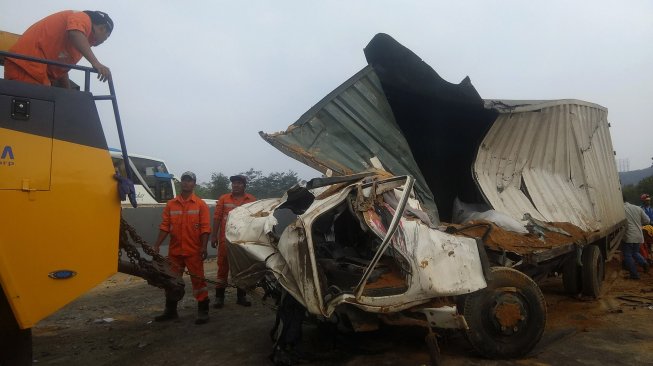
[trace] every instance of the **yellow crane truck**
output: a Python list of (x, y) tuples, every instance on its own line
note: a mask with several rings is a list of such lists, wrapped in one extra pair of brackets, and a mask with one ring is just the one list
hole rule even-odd
[[(113, 85), (109, 80), (110, 95), (94, 95), (89, 91), (91, 74), (96, 71), (88, 67), (67, 65), (85, 73), (85, 84), (80, 91), (0, 79), (0, 223), (0, 365), (32, 365), (30, 327), (117, 272), (118, 267), (121, 202), (117, 192), (114, 167), (96, 105), (97, 100), (112, 100), (123, 154), (127, 157)], [(0, 57), (22, 57), (5, 52), (16, 40), (18, 35), (0, 31)], [(127, 271), (139, 275), (139, 269), (135, 267)]]

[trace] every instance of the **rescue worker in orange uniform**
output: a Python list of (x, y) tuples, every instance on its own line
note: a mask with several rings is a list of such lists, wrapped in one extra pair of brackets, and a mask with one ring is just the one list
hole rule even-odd
[[(232, 192), (223, 195), (218, 199), (214, 213), (213, 230), (211, 237), (211, 247), (218, 248), (217, 261), (218, 270), (217, 274), (216, 297), (214, 308), (222, 308), (224, 304), (225, 290), (227, 283), (229, 273), (228, 254), (225, 232), (226, 223), (229, 212), (235, 208), (247, 203), (253, 202), (256, 200), (254, 196), (245, 192), (247, 182), (247, 178), (242, 175), (236, 175), (230, 177)], [(237, 304), (248, 307), (252, 304), (247, 300), (245, 290), (237, 288)]]
[(642, 229), (644, 236), (644, 242), (640, 248), (640, 253), (645, 259), (648, 263), (653, 265), (653, 225), (645, 225)]
[[(76, 64), (83, 55), (98, 72), (98, 79), (105, 81), (111, 78), (110, 69), (98, 61), (90, 47), (101, 45), (110, 35), (114, 27), (113, 21), (107, 14), (99, 11), (77, 11), (67, 10), (50, 15), (34, 24), (26, 30), (9, 51), (15, 53), (70, 64)], [(6, 58), (4, 67), (5, 79), (17, 80), (35, 84), (51, 85), (70, 88), (70, 82), (68, 78), (69, 69), (56, 66), (16, 59)]]
[[(167, 202), (163, 212), (159, 235), (154, 246), (154, 250), (158, 253), (161, 245), (167, 236), (171, 236), (168, 253), (168, 259), (171, 263), (174, 271), (181, 277), (185, 267), (193, 274), (202, 278), (191, 277), (193, 293), (198, 303), (198, 312), (195, 324), (203, 324), (209, 322), (209, 302), (207, 285), (204, 279), (203, 259), (207, 257), (207, 248), (209, 236), (211, 232), (210, 225), (210, 212), (206, 203), (194, 194), (194, 189), (196, 185), (196, 177), (194, 173), (186, 171), (181, 177), (181, 193), (173, 199)], [(165, 310), (163, 314), (155, 317), (155, 321), (165, 321), (178, 318), (177, 309), (177, 301), (172, 299), (166, 294)]]

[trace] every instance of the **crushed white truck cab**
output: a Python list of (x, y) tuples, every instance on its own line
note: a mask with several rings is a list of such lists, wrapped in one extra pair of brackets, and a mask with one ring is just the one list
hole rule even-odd
[[(394, 176), (370, 174), (314, 179), (304, 187), (296, 186), (280, 199), (262, 200), (234, 209), (228, 218), (227, 231), (232, 279), (236, 284), (245, 287), (266, 282), (277, 282), (311, 314), (326, 319), (346, 319), (356, 331), (376, 330), (381, 322), (398, 325), (419, 325), (429, 328), (465, 329), (472, 344), (488, 357), (515, 357), (527, 353), (540, 340), (546, 321), (546, 308), (542, 294), (536, 284), (523, 273), (507, 268), (490, 268), (482, 243), (475, 239), (445, 232), (433, 226), (417, 200), (413, 189), (414, 179), (409, 176)], [(487, 287), (490, 279), (495, 285)]]

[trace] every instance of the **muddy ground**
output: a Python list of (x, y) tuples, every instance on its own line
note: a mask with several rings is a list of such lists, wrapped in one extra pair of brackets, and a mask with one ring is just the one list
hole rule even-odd
[[(226, 307), (210, 310), (211, 322), (200, 326), (193, 325), (196, 309), (196, 302), (187, 295), (180, 304), (180, 319), (172, 322), (158, 324), (150, 320), (163, 309), (163, 295), (161, 290), (148, 286), (143, 280), (122, 274), (117, 274), (52, 316), (39, 323), (33, 330), (35, 364), (52, 365), (269, 365), (268, 358), (272, 344), (268, 334), (276, 317), (270, 306), (256, 298), (251, 309), (235, 305), (235, 291), (228, 291)], [(521, 360), (505, 361), (485, 360), (475, 355), (463, 337), (458, 334), (447, 335), (440, 344), (445, 365), (635, 365), (653, 364), (653, 306), (619, 299), (626, 294), (653, 298), (653, 274), (642, 275), (642, 281), (625, 280), (617, 262), (611, 262), (608, 268), (602, 297), (598, 300), (576, 299), (563, 295), (561, 278), (552, 278), (541, 284), (548, 306), (548, 322), (542, 341), (529, 356)], [(429, 358), (424, 341), (425, 330), (417, 328), (385, 327), (376, 332), (360, 334), (337, 334), (325, 332), (316, 325), (308, 323), (304, 327), (303, 349), (315, 357), (305, 365), (428, 365)], [(215, 260), (206, 262), (207, 276), (215, 276)]]

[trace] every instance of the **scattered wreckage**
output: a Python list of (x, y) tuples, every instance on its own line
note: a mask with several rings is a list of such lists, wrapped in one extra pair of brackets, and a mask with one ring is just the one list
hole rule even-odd
[(228, 219), (227, 235), (233, 280), (241, 286), (261, 285), (270, 291), (281, 288), (283, 295), (278, 316), (282, 326), (276, 350), (285, 351), (299, 336), (291, 336), (304, 311), (323, 320), (342, 320), (358, 331), (373, 330), (382, 322), (399, 325), (421, 325), (429, 330), (426, 340), (434, 364), (440, 357), (433, 329), (463, 329), (472, 346), (485, 358), (513, 358), (527, 355), (539, 341), (546, 325), (546, 304), (536, 281), (561, 272), (565, 288), (570, 294), (600, 295), (604, 261), (612, 255), (622, 237), (625, 219), (605, 107), (576, 100), (538, 101), (482, 100), (467, 77), (458, 85), (447, 83), (416, 55), (385, 34), (377, 34), (364, 50), (369, 64), (318, 103), (285, 131), (260, 136), (285, 154), (322, 172), (327, 176), (290, 189), (283, 198), (263, 200), (233, 210)]

